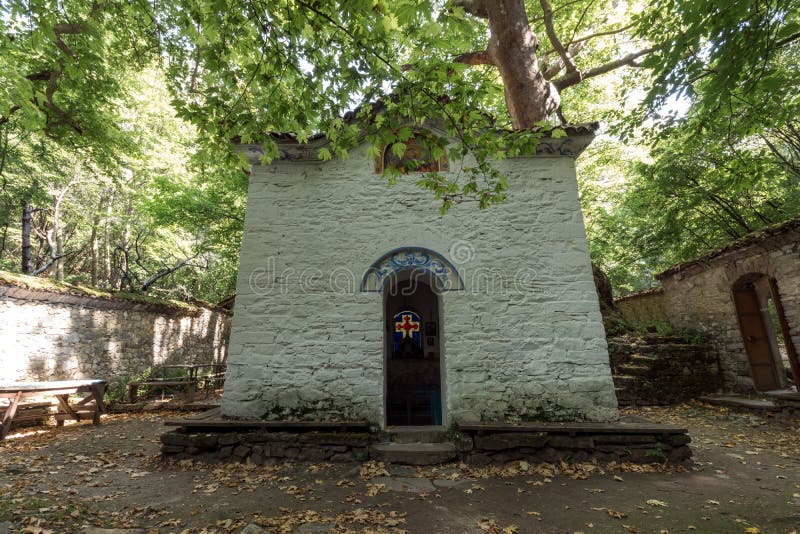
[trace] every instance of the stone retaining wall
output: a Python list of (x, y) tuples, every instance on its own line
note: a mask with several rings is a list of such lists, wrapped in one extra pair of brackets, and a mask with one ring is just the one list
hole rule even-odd
[[(681, 462), (691, 457), (690, 438), (684, 431), (673, 432), (627, 433), (621, 428), (619, 434), (593, 431), (509, 432), (457, 431), (449, 435), (456, 447), (458, 460), (474, 465), (483, 465), (520, 460), (536, 462), (581, 461), (590, 460), (643, 463)], [(194, 459), (211, 462), (250, 462), (258, 465), (271, 464), (283, 461), (336, 462), (363, 461), (367, 459), (383, 459), (370, 450), (370, 445), (383, 440), (380, 433), (358, 432), (270, 432), (266, 431), (218, 432), (188, 432), (178, 429), (161, 434), (162, 457), (174, 459)]]
[(690, 440), (688, 434), (661, 434), (657, 433), (641, 434), (614, 434), (585, 432), (580, 434), (551, 432), (462, 433), (456, 443), (459, 450), (459, 459), (473, 465), (484, 465), (502, 463), (518, 460), (526, 460), (534, 462), (583, 461), (594, 459), (604, 462), (661, 463), (665, 461), (680, 462), (691, 457)]
[(95, 298), (91, 296), (6, 286), (0, 286), (0, 369), (0, 381), (19, 381), (23, 380), (46, 381), (67, 379), (98, 378), (106, 379), (113, 383), (158, 364), (221, 363), (226, 360), (230, 316), (227, 312), (194, 306), (179, 307), (111, 298)]
[(615, 337), (608, 340), (610, 358), (617, 397), (620, 405), (661, 405), (677, 403), (718, 391), (722, 386), (722, 378), (716, 353), (711, 345), (696, 343), (688, 343), (679, 337), (649, 335), (641, 337)]
[(669, 323), (669, 317), (663, 290), (660, 288), (644, 291), (619, 298), (614, 301), (616, 308), (626, 321), (632, 325), (651, 325), (663, 322)]
[(263, 431), (220, 433), (209, 432), (197, 433), (185, 433), (179, 430), (163, 433), (161, 439), (163, 456), (179, 459), (192, 458), (208, 461), (231, 462), (243, 462), (247, 461), (260, 465), (284, 460), (345, 462), (367, 460), (371, 435), (366, 432), (270, 432)]

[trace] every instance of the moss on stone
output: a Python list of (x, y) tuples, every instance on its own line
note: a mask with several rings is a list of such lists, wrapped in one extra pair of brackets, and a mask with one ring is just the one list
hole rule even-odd
[(189, 312), (196, 312), (200, 310), (197, 306), (177, 300), (159, 298), (146, 295), (123, 292), (113, 292), (97, 288), (55, 281), (49, 278), (42, 278), (5, 271), (0, 271), (0, 285), (23, 288), (31, 290), (70, 294), (94, 298), (123, 300), (135, 303), (148, 304), (165, 307), (175, 310)]

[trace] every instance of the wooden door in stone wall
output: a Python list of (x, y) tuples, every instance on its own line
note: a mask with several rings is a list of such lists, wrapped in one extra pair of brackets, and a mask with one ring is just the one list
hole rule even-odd
[(414, 278), (398, 283), (391, 288), (385, 302), (386, 338), (386, 410), (388, 426), (409, 426), (442, 425), (439, 307), (437, 295), (428, 284)]
[(775, 390), (781, 387), (775, 360), (768, 337), (768, 331), (760, 307), (757, 293), (752, 283), (733, 288), (733, 296), (737, 312), (740, 327), (750, 367), (751, 376), (756, 390), (763, 391)]

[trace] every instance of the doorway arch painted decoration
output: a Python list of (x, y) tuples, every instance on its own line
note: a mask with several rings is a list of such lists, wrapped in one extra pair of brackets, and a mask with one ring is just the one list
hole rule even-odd
[(402, 247), (387, 252), (371, 265), (366, 271), (361, 281), (360, 290), (366, 292), (382, 292), (386, 284), (396, 279), (401, 272), (417, 272), (431, 275), (436, 290), (440, 292), (465, 289), (464, 282), (454, 265), (442, 255), (435, 251), (421, 247)]

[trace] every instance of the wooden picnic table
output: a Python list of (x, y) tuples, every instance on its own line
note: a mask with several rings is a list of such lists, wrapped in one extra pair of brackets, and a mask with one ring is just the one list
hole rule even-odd
[[(58, 412), (54, 415), (58, 426), (63, 426), (64, 419), (72, 419), (78, 421), (86, 420), (90, 417), (95, 425), (99, 424), (101, 414), (107, 414), (103, 399), (107, 386), (106, 380), (92, 379), (85, 380), (73, 380), (46, 382), (22, 382), (0, 383), (0, 399), (10, 399), (10, 403), (7, 408), (0, 429), (0, 440), (4, 439), (8, 433), (22, 401), (29, 398), (50, 397), (55, 397), (58, 404)], [(84, 394), (83, 398), (74, 404), (70, 404), (69, 397), (76, 394)]]

